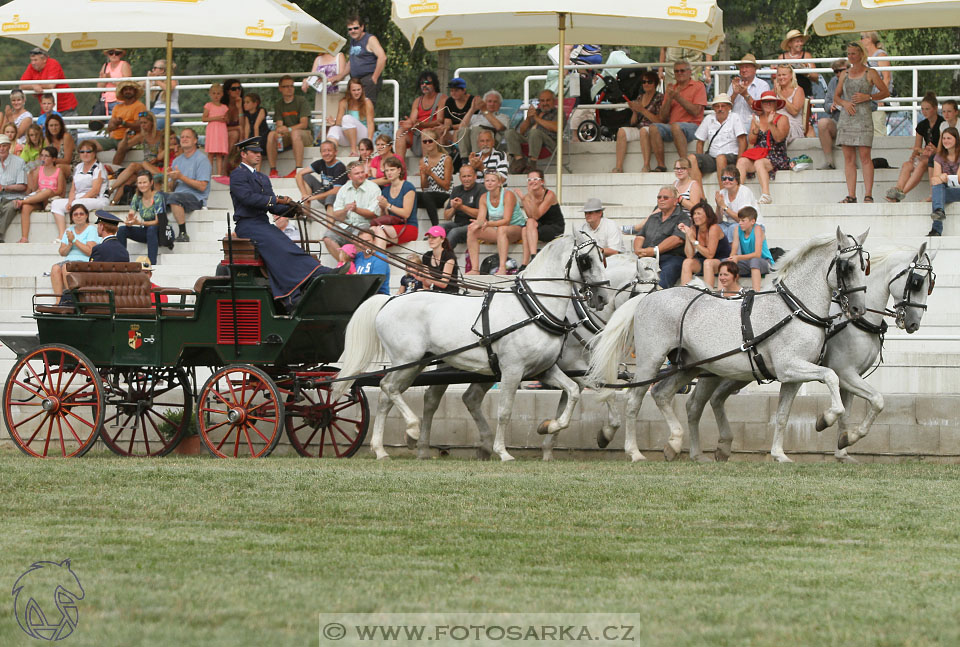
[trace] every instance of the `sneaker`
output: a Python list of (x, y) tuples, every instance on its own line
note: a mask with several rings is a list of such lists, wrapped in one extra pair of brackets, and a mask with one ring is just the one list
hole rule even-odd
[(188, 234), (186, 232), (182, 232), (176, 237), (175, 242), (179, 242), (184, 243), (190, 242), (190, 238)]
[(279, 174), (276, 169), (271, 169), (268, 175), (269, 178), (280, 178)]
[(229, 186), (230, 185), (230, 181), (229, 176), (215, 176), (214, 175), (213, 180), (221, 184)]
[(828, 162), (819, 166), (817, 170), (835, 170), (835, 166), (832, 162)]
[(932, 210), (934, 211), (931, 214), (931, 218), (937, 221), (941, 221), (945, 220), (945, 211), (941, 208)]
[(773, 202), (772, 197), (768, 194), (762, 194), (759, 200), (758, 199), (758, 204), (772, 204)]
[(296, 176), (296, 169), (294, 169), (294, 170), (282, 177), (287, 178), (295, 178)]
[(935, 236), (939, 237), (943, 235), (942, 234), (941, 232), (934, 229), (930, 229), (932, 230), (927, 234), (928, 238), (930, 236)]
[(886, 192), (885, 197), (888, 201), (894, 202), (898, 202), (902, 201), (906, 194), (901, 190), (897, 186), (892, 187)]

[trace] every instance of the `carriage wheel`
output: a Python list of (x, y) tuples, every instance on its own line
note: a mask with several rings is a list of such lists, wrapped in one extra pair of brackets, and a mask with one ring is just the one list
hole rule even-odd
[(104, 395), (99, 373), (91, 361), (79, 351), (66, 345), (46, 345), (35, 349), (18, 359), (8, 377), (3, 392), (4, 415), (9, 435), (25, 454), (42, 458), (83, 456), (94, 444), (102, 427), (104, 407)]
[(285, 426), (291, 444), (300, 455), (308, 457), (331, 457), (344, 458), (353, 456), (360, 448), (366, 436), (369, 420), (368, 402), (361, 388), (355, 385), (337, 401), (331, 401), (331, 389), (329, 385), (319, 387), (314, 391), (302, 391), (296, 403), (290, 395), (285, 408)]
[(193, 420), (192, 415), (193, 400), (186, 372), (181, 368), (139, 368), (109, 369), (101, 371), (105, 390), (106, 412), (100, 438), (114, 452), (123, 456), (163, 456), (172, 451), (179, 443)]
[(580, 142), (593, 142), (598, 140), (600, 136), (600, 130), (596, 121), (590, 120), (586, 120), (581, 122), (577, 130), (577, 135)]
[(219, 369), (208, 379), (200, 393), (198, 401), (198, 433), (209, 451), (218, 457), (248, 457), (257, 458), (269, 455), (280, 440), (284, 408), (279, 391), (271, 378), (263, 370), (247, 365), (234, 365)]

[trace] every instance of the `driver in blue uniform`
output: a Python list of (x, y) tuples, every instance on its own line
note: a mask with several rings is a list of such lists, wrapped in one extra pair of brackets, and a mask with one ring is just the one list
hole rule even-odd
[(294, 243), (279, 229), (270, 222), (267, 212), (277, 216), (292, 214), (298, 207), (288, 196), (275, 196), (268, 176), (256, 170), (260, 163), (263, 152), (259, 137), (253, 137), (238, 143), (242, 163), (230, 174), (230, 192), (234, 207), (234, 217), (237, 235), (253, 241), (268, 270), (271, 291), (275, 299), (283, 299), (290, 308), (300, 299), (302, 286), (314, 275), (337, 271), (326, 267)]
[(129, 262), (130, 258), (127, 250), (116, 236), (121, 221), (119, 217), (109, 212), (102, 210), (96, 210), (94, 216), (96, 214), (98, 234), (101, 238), (101, 242), (93, 247), (89, 258), (90, 262)]

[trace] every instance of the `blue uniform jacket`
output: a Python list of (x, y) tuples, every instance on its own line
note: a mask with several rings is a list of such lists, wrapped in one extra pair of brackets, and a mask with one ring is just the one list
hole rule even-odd
[(234, 207), (234, 218), (238, 236), (253, 240), (268, 270), (271, 292), (276, 299), (294, 295), (306, 280), (317, 272), (330, 271), (290, 240), (286, 235), (270, 222), (267, 213), (281, 214), (292, 211), (290, 205), (279, 205), (269, 179), (265, 174), (253, 171), (242, 165), (230, 174), (230, 192)]
[(128, 251), (117, 239), (115, 235), (105, 238), (98, 244), (93, 247), (89, 260), (92, 262), (130, 262), (130, 257)]

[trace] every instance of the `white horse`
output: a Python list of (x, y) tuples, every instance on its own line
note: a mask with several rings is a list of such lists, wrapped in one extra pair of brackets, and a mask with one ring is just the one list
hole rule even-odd
[[(607, 291), (608, 301), (602, 311), (594, 315), (583, 310), (579, 301), (569, 304), (566, 316), (569, 321), (587, 319), (566, 338), (557, 364), (564, 372), (585, 371), (588, 367), (588, 353), (586, 345), (603, 326), (616, 308), (634, 296), (657, 289), (659, 270), (654, 258), (639, 258), (632, 254), (618, 254), (607, 258), (606, 274), (611, 285)], [(480, 439), (477, 457), (484, 459), (490, 457), (492, 433), (480, 409), (483, 399), (493, 383), (472, 383), (463, 393), (462, 400), (478, 428)], [(407, 436), (408, 448), (417, 448), (417, 457), (423, 460), (430, 457), (430, 437), (433, 417), (449, 384), (439, 384), (428, 387), (424, 394), (423, 417), (418, 441)], [(609, 442), (621, 424), (617, 398), (613, 397), (617, 392), (611, 389), (598, 389), (598, 399), (606, 405), (608, 422), (598, 431), (598, 440), (604, 438)], [(551, 460), (556, 434), (547, 434), (543, 441), (543, 460)], [(567, 396), (563, 391), (558, 404), (557, 417), (567, 406)], [(573, 379), (583, 388), (586, 384), (581, 376)]]
[[(636, 352), (636, 381), (654, 382), (664, 361), (669, 355), (674, 373), (663, 376), (652, 393), (671, 431), (664, 452), (669, 460), (681, 451), (683, 430), (671, 406), (679, 385), (686, 384), (702, 369), (717, 375), (742, 380), (756, 379), (764, 370), (782, 383), (772, 454), (777, 461), (789, 462), (781, 446), (788, 412), (800, 383), (817, 379), (828, 387), (832, 398), (830, 407), (818, 418), (817, 428), (829, 427), (844, 411), (837, 375), (830, 369), (817, 364), (824, 343), (832, 292), (838, 291), (844, 310), (854, 318), (863, 314), (865, 263), (862, 246), (868, 232), (855, 239), (842, 233), (838, 227), (836, 234), (811, 239), (782, 258), (774, 292), (747, 295), (753, 300), (752, 312), (741, 308), (749, 299), (726, 300), (689, 288), (674, 288), (631, 300), (617, 310), (605, 329), (595, 338), (590, 377), (598, 383), (611, 383), (617, 378), (617, 368), (632, 333)], [(627, 398), (625, 451), (633, 461), (646, 460), (636, 445), (637, 418), (647, 386), (631, 387)]]
[[(558, 238), (545, 246), (515, 283), (513, 290), (496, 292), (482, 298), (421, 291), (395, 298), (377, 294), (358, 307), (346, 330), (344, 354), (340, 357), (341, 375), (356, 375), (385, 350), (393, 367), (405, 366), (387, 373), (380, 382), (381, 394), (370, 447), (378, 459), (389, 458), (383, 446), (383, 433), (387, 414), (396, 405), (405, 420), (407, 435), (415, 439), (419, 436), (419, 420), (400, 395), (413, 383), (431, 357), (465, 348), (442, 359), (457, 369), (489, 375), (497, 375), (487, 348), (476, 345), (479, 337), (489, 334), (496, 338), (488, 346), (498, 362), (501, 388), (496, 435), (492, 448), (503, 461), (513, 460), (505, 446), (505, 432), (511, 416), (514, 397), (522, 379), (536, 378), (563, 389), (567, 396), (567, 406), (557, 419), (543, 421), (538, 428), (540, 434), (554, 434), (567, 427), (581, 389), (556, 366), (563, 345), (563, 320), (571, 295), (571, 286), (580, 285), (593, 309), (602, 309), (607, 299), (599, 287), (606, 284), (602, 254), (593, 239), (578, 232)], [(332, 396), (337, 398), (348, 390), (353, 381), (336, 382)], [(484, 303), (488, 303), (488, 326), (484, 326)], [(516, 326), (513, 330), (499, 337), (495, 334)]]
[[(884, 405), (882, 394), (871, 386), (862, 376), (874, 366), (882, 349), (882, 335), (886, 328), (882, 314), (892, 293), (897, 300), (894, 305), (896, 325), (910, 334), (917, 331), (926, 308), (927, 296), (932, 292), (935, 280), (931, 262), (937, 253), (928, 254), (924, 242), (917, 251), (895, 251), (871, 257), (872, 270), (867, 280), (866, 304), (867, 312), (858, 320), (844, 318), (829, 332), (823, 364), (834, 370), (839, 379), (844, 412), (839, 419), (839, 437), (835, 458), (842, 462), (855, 462), (845, 448), (866, 436), (877, 416), (882, 412)], [(701, 376), (693, 393), (687, 401), (686, 408), (690, 438), (690, 458), (704, 463), (713, 460), (700, 450), (699, 421), (708, 400), (713, 408), (719, 431), (719, 438), (714, 458), (724, 462), (730, 457), (733, 435), (724, 408), (725, 399), (750, 382)], [(849, 409), (853, 396), (859, 396), (867, 401), (868, 410), (858, 429), (853, 430), (848, 427)]]

